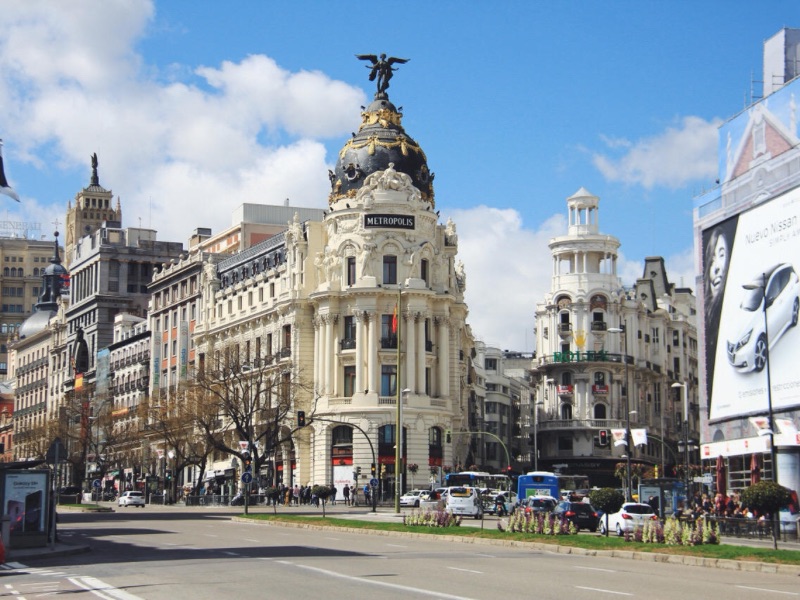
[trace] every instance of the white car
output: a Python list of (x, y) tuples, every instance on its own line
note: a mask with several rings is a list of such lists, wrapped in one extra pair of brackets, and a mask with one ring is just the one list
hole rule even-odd
[(428, 490), (418, 490), (412, 490), (407, 492), (400, 497), (400, 506), (404, 506), (419, 507), (421, 499), (420, 495)]
[(145, 499), (143, 493), (140, 491), (124, 491), (118, 500), (118, 506), (134, 506), (145, 507)]
[[(600, 532), (605, 535), (607, 526), (609, 531), (613, 531), (621, 536), (627, 533), (632, 533), (638, 528), (642, 528), (648, 520), (658, 521), (658, 516), (649, 504), (629, 502), (631, 503), (624, 503), (618, 512), (600, 517)], [(608, 518), (608, 525), (606, 525), (606, 518)]]
[(726, 349), (729, 362), (738, 372), (762, 371), (768, 359), (770, 349), (781, 337), (787, 329), (797, 325), (800, 311), (800, 281), (797, 274), (791, 265), (782, 263), (760, 275), (751, 283), (743, 286), (746, 291), (742, 300), (736, 321), (739, 325), (735, 334), (727, 340)]
[(454, 515), (471, 516), (477, 519), (483, 518), (483, 507), (479, 491), (475, 488), (463, 486), (455, 486), (448, 488), (445, 500), (446, 504), (445, 509)]

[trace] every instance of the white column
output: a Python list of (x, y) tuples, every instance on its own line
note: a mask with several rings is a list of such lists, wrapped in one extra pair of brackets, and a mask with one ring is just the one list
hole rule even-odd
[(443, 398), (447, 397), (449, 393), (449, 327), (447, 318), (443, 317), (439, 319), (438, 338), (439, 350), (438, 354), (439, 358), (438, 371), (438, 395)]
[(360, 393), (365, 389), (364, 380), (364, 348), (366, 343), (366, 339), (364, 323), (364, 314), (360, 312), (355, 315), (356, 327), (356, 334), (355, 332), (356, 342), (355, 387), (354, 393)]
[[(409, 312), (409, 319), (404, 319), (405, 347), (405, 356), (404, 367), (405, 383), (398, 381), (398, 385), (410, 389), (413, 393), (417, 391), (416, 384), (416, 360), (417, 350), (415, 325), (413, 313)], [(405, 315), (400, 315), (401, 319)]]
[(334, 324), (334, 316), (330, 314), (326, 318), (325, 329), (326, 333), (325, 338), (325, 370), (324, 374), (325, 386), (325, 392), (329, 395), (333, 394), (332, 381), (332, 365), (334, 353), (333, 348), (333, 340), (334, 334), (333, 330)]
[(425, 343), (426, 345), (425, 332), (425, 318), (422, 314), (416, 324), (417, 334), (417, 346), (416, 362), (417, 376), (416, 380), (417, 384), (417, 391), (421, 394), (425, 393), (425, 376), (426, 354)]
[(313, 378), (315, 390), (319, 393), (321, 386), (321, 363), (322, 357), (320, 336), (321, 337), (320, 323), (319, 316), (315, 317), (313, 322), (314, 328), (314, 361)]
[(369, 340), (368, 353), (367, 357), (369, 378), (368, 385), (370, 392), (380, 392), (378, 381), (378, 356), (379, 338), (381, 325), (380, 320), (380, 315), (376, 312), (369, 313)]

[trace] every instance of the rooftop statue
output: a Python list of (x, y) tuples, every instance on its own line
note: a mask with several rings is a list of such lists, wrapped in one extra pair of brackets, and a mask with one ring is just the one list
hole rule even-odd
[(405, 64), (410, 59), (405, 59), (394, 57), (387, 58), (385, 53), (378, 56), (370, 54), (355, 55), (360, 60), (370, 61), (372, 65), (365, 65), (371, 69), (369, 79), (371, 81), (377, 80), (377, 94), (383, 94), (389, 86), (389, 82), (393, 75), (393, 71), (398, 70), (392, 67), (393, 64)]

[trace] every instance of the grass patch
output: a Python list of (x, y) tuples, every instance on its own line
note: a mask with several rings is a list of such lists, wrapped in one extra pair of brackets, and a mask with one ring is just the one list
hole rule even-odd
[(376, 522), (347, 519), (315, 517), (292, 515), (259, 513), (239, 516), (256, 521), (268, 521), (279, 523), (309, 524), (324, 527), (384, 531), (412, 532), (435, 536), (448, 536), (468, 538), (511, 540), (522, 542), (532, 542), (582, 548), (590, 550), (621, 550), (745, 561), (760, 562), (776, 564), (800, 565), (800, 552), (793, 550), (777, 550), (730, 545), (670, 546), (659, 544), (628, 542), (618, 536), (605, 536), (589, 534), (552, 536), (532, 534), (502, 532), (496, 529), (496, 522), (492, 521), (491, 526), (484, 529), (469, 527), (455, 527), (439, 528), (423, 526), (406, 526), (399, 522)]

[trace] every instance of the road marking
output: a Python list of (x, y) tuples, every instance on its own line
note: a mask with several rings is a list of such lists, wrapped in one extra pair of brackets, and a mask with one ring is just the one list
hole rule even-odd
[(475, 556), (489, 558), (496, 558), (496, 555), (485, 554), (477, 553), (479, 554), (475, 554)]
[(392, 547), (403, 548), (407, 548), (407, 546), (405, 545), (387, 544), (386, 544), (387, 546)]
[(464, 572), (479, 574), (483, 574), (484, 573), (480, 571), (461, 568), (451, 567), (446, 567), (449, 569)]
[(228, 551), (224, 551), (223, 554), (231, 556), (242, 556), (238, 553)]
[(358, 583), (419, 594), (425, 596), (427, 596), (449, 600), (473, 600), (463, 595), (452, 595), (427, 589), (415, 588), (403, 585), (394, 584), (387, 582), (370, 579), (366, 579), (362, 577), (355, 577), (314, 567), (294, 563), (287, 561), (275, 561), (279, 563), (311, 571), (332, 577), (349, 581), (354, 583)]
[(789, 592), (770, 589), (764, 588), (751, 587), (739, 585), (737, 585), (736, 588), (758, 591), (775, 593), (788, 595), (795, 596), (800, 596), (800, 594), (795, 592)]
[(260, 541), (260, 540), (248, 538), (245, 538), (245, 541), (247, 541), (255, 543), (259, 543)]
[(579, 586), (574, 586), (578, 589), (581, 589), (589, 591), (601, 592), (606, 593), (618, 595), (631, 596), (634, 594), (598, 588), (587, 587)]
[(579, 569), (604, 572), (612, 573), (616, 573), (618, 571), (609, 569), (592, 567), (577, 566), (573, 568)]
[(218, 535), (214, 534), (203, 534), (207, 537), (210, 537), (215, 538), (219, 537)]
[(336, 541), (339, 541), (340, 539), (341, 538), (329, 537), (325, 537), (324, 539)]
[(105, 600), (144, 600), (139, 597), (109, 585), (93, 577), (77, 577), (67, 579), (73, 584)]

